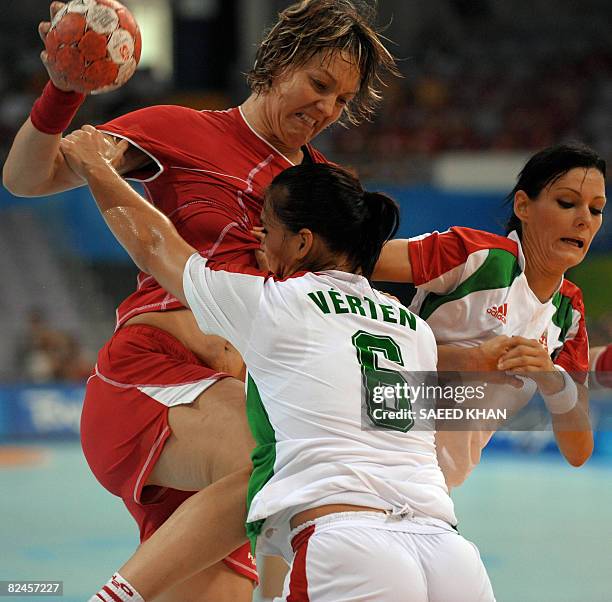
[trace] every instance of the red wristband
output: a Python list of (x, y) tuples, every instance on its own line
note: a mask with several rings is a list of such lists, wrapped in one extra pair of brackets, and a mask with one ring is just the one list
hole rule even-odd
[(82, 103), (85, 101), (85, 95), (77, 92), (66, 92), (59, 90), (50, 80), (45, 87), (42, 94), (34, 103), (30, 116), (31, 121), (35, 128), (43, 133), (50, 134), (60, 134), (68, 127)]

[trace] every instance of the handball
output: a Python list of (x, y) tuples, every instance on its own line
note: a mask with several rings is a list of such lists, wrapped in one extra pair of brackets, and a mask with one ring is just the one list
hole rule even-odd
[(48, 66), (56, 78), (60, 79), (63, 86), (74, 91), (95, 94), (103, 93), (117, 88), (124, 84), (135, 72), (141, 53), (141, 37), (137, 23), (129, 11), (121, 4), (115, 0), (71, 0), (54, 15), (45, 42)]

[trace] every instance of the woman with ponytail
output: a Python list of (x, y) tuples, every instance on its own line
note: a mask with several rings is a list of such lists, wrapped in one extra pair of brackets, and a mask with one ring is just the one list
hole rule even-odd
[[(274, 179), (268, 191), (268, 205), (289, 232), (298, 233), (304, 228), (317, 233), (326, 243), (326, 249), (332, 253), (345, 255), (350, 270), (370, 279), (383, 245), (394, 236), (399, 225), (399, 210), (396, 202), (384, 194), (365, 191), (358, 180), (342, 169), (337, 168), (321, 169), (319, 165), (311, 164), (287, 169)], [(262, 245), (269, 263), (268, 267), (277, 276), (284, 277), (284, 266), (275, 262), (279, 241), (275, 241), (264, 222)], [(310, 269), (320, 270), (314, 263)], [(264, 207), (263, 219), (267, 212)]]
[(266, 234), (263, 245), (274, 275), (253, 268), (210, 262), (186, 242), (166, 217), (129, 187), (104, 159), (104, 136), (88, 125), (61, 143), (67, 161), (88, 183), (107, 224), (137, 264), (193, 312), (200, 329), (224, 337), (237, 348), (247, 364), (247, 416), (256, 445), (252, 454), (253, 468), (247, 488), (240, 473), (224, 478), (187, 501), (201, 510), (201, 539), (191, 555), (182, 544), (181, 508), (142, 547), (120, 573), (148, 600), (170, 585), (164, 582), (166, 558), (186, 555), (200, 563), (200, 569), (241, 543), (240, 518), (247, 510), (247, 535), (262, 554), (282, 554), (292, 565), (281, 600), (332, 602), (355, 600), (430, 602), (490, 602), (494, 600), (488, 576), (476, 549), (453, 529), (457, 521), (437, 459), (433, 431), (413, 429), (414, 417), (380, 416), (372, 411), (372, 383), (405, 382), (403, 373), (436, 371), (436, 342), (427, 324), (398, 303), (373, 289), (368, 279), (384, 243), (394, 235), (400, 218), (397, 205), (385, 195), (365, 192), (356, 178), (343, 170), (326, 164), (305, 164), (289, 168), (275, 177), (265, 194), (261, 218)]

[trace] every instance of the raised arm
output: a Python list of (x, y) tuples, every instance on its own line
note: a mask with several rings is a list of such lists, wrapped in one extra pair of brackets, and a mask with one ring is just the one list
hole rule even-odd
[[(17, 134), (3, 168), (2, 179), (4, 187), (17, 197), (33, 197), (51, 195), (85, 185), (85, 180), (71, 169), (60, 150), (62, 134), (46, 134), (35, 128), (29, 116)], [(126, 173), (144, 165), (150, 160), (147, 156), (124, 140), (115, 141), (112, 136), (104, 135), (103, 155), (120, 174)]]
[(106, 141), (105, 136), (90, 125), (63, 138), (59, 145), (67, 165), (88, 184), (100, 211), (110, 229), (141, 270), (152, 275), (165, 290), (187, 305), (183, 290), (183, 271), (188, 258), (197, 251), (179, 235), (171, 221), (136, 192), (123, 180), (104, 155)]

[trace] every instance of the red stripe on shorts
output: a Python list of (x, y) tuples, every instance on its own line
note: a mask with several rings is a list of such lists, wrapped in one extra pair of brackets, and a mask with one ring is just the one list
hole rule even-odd
[(102, 589), (113, 601), (118, 602), (122, 602), (121, 598), (114, 593), (108, 586), (104, 586)]
[(296, 535), (291, 543), (294, 552), (294, 556), (290, 578), (289, 589), (289, 594), (285, 602), (309, 602), (308, 588), (308, 584), (306, 572), (306, 559), (308, 542), (315, 530), (315, 524), (306, 528)]

